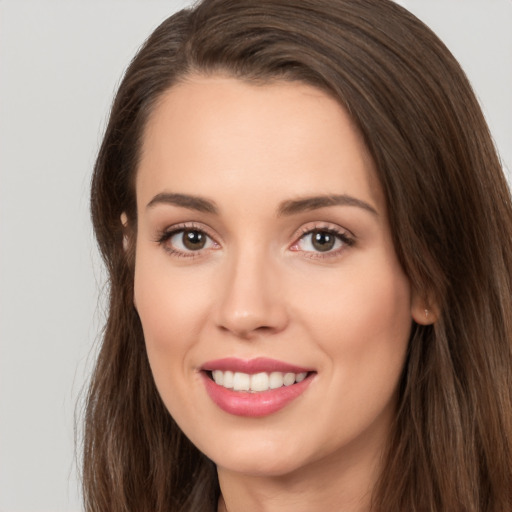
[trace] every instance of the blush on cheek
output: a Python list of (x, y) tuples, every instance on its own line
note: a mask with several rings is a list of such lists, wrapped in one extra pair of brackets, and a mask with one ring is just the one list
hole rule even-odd
[(166, 341), (170, 339), (169, 327), (173, 323), (169, 320), (174, 316), (172, 310), (169, 311), (168, 298), (162, 291), (162, 287), (149, 276), (140, 269), (135, 273), (134, 298), (143, 329), (146, 342), (152, 349), (166, 350)]
[(408, 330), (411, 323), (411, 299), (410, 286), (408, 280), (396, 261), (388, 263), (388, 269), (383, 271), (376, 266), (378, 272), (372, 272), (371, 267), (362, 281), (362, 285), (353, 292), (357, 298), (353, 301), (350, 313), (361, 322), (367, 322), (369, 327), (373, 326), (375, 330), (384, 333), (389, 333), (390, 339), (401, 339), (405, 329)]
[(412, 323), (410, 315), (410, 294), (408, 282), (401, 272), (397, 275), (390, 272), (384, 276), (374, 276), (371, 271), (357, 275), (353, 273), (351, 278), (339, 283), (339, 287), (328, 301), (317, 296), (308, 296), (308, 302), (315, 317), (315, 325), (319, 327), (317, 338), (324, 348), (347, 364), (346, 373), (352, 374), (351, 368), (359, 368), (358, 373), (367, 375), (369, 380), (378, 379), (380, 374), (384, 380), (386, 371), (383, 367), (387, 365), (391, 371), (399, 371), (404, 361)]

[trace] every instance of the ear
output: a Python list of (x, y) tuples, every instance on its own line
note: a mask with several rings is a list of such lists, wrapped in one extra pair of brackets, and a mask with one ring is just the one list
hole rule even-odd
[(128, 236), (127, 232), (128, 228), (128, 220), (127, 213), (123, 212), (120, 217), (121, 222), (123, 226), (123, 248), (125, 252), (128, 250), (129, 244)]
[[(128, 217), (124, 211), (120, 217), (121, 223), (123, 227), (123, 249), (126, 254), (130, 247), (130, 241)], [(137, 311), (136, 299), (135, 301), (135, 296), (133, 293), (133, 305)], [(130, 258), (130, 255), (127, 256)]]
[(417, 292), (413, 292), (411, 300), (411, 316), (416, 323), (420, 325), (430, 325), (436, 322), (439, 317), (439, 309), (436, 303), (421, 295)]

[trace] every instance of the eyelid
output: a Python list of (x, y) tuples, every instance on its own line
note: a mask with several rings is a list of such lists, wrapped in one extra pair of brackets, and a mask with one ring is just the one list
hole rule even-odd
[[(303, 226), (297, 231), (293, 237), (294, 241), (290, 246), (290, 250), (298, 252), (303, 252), (304, 257), (315, 259), (319, 259), (335, 257), (339, 256), (356, 243), (356, 236), (347, 229), (335, 224), (327, 222), (313, 222)], [(332, 234), (342, 241), (343, 245), (340, 248), (323, 252), (319, 251), (304, 251), (299, 248), (295, 248), (306, 235), (311, 235), (314, 231), (327, 232)]]
[[(187, 258), (192, 258), (200, 256), (206, 252), (220, 248), (221, 244), (217, 241), (217, 237), (211, 233), (212, 230), (207, 226), (203, 224), (195, 222), (184, 222), (182, 223), (174, 224), (158, 231), (153, 242), (163, 246), (166, 251), (175, 256), (179, 256)], [(187, 230), (192, 231), (198, 231), (206, 235), (217, 247), (214, 247), (199, 249), (195, 251), (183, 251), (179, 249), (165, 246), (166, 243), (174, 236), (179, 233)]]
[[(328, 222), (312, 222), (302, 226), (297, 230), (293, 236), (293, 241), (289, 249), (295, 252), (302, 252), (305, 257), (316, 259), (335, 257), (344, 252), (356, 242), (356, 236), (347, 229), (335, 224)], [(157, 232), (154, 242), (163, 246), (165, 250), (175, 256), (190, 258), (201, 256), (206, 252), (219, 249), (221, 245), (218, 241), (218, 236), (212, 234), (212, 230), (208, 226), (201, 223), (193, 222), (184, 222), (171, 225)], [(195, 250), (185, 251), (175, 248), (169, 247), (165, 247), (166, 242), (176, 234), (188, 230), (196, 230), (204, 234), (217, 246)], [(342, 241), (342, 247), (324, 252), (320, 251), (305, 251), (299, 248), (295, 248), (306, 235), (310, 235), (315, 231), (324, 231), (332, 234)]]

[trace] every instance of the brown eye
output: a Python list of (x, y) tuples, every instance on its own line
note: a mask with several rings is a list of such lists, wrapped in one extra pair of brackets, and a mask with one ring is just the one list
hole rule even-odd
[(341, 252), (349, 246), (354, 245), (354, 239), (345, 232), (332, 228), (316, 228), (304, 233), (291, 249), (310, 254), (309, 257), (320, 257), (322, 253), (326, 256), (334, 256)]
[(334, 248), (337, 238), (335, 235), (327, 231), (315, 230), (310, 233), (311, 239), (311, 243), (315, 250), (322, 252), (330, 251)]
[(200, 231), (196, 230), (184, 230), (182, 233), (182, 243), (185, 248), (192, 251), (202, 250), (206, 245), (207, 237), (205, 234)]
[(183, 229), (178, 229), (172, 232), (164, 234), (159, 240), (159, 243), (163, 245), (168, 251), (174, 254), (189, 255), (195, 252), (199, 253), (199, 251), (217, 248), (218, 244), (209, 236), (205, 232), (200, 229), (190, 228), (185, 228)]

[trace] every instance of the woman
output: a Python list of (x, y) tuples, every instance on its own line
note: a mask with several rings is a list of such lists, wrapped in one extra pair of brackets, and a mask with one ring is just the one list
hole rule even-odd
[(119, 89), (96, 164), (92, 187), (92, 214), (96, 234), (110, 277), (110, 309), (102, 346), (90, 388), (85, 431), (84, 486), (87, 510), (250, 511), (254, 510), (447, 511), (504, 512), (512, 505), (512, 353), (512, 211), (509, 191), (481, 111), (460, 66), (430, 30), (402, 8), (386, 0), (289, 1), (207, 0), (168, 19), (150, 36), (129, 67)]

